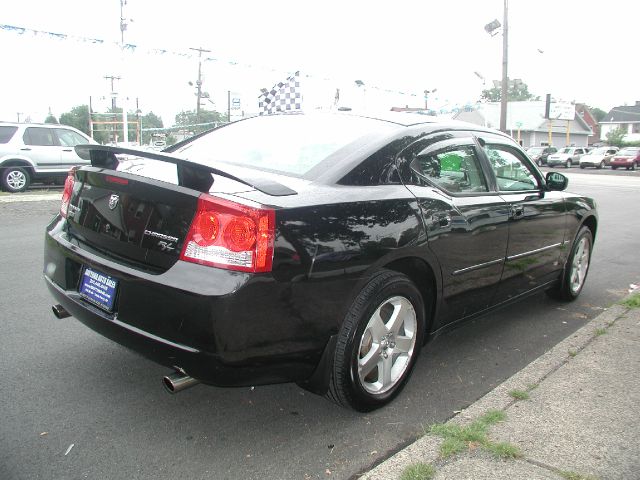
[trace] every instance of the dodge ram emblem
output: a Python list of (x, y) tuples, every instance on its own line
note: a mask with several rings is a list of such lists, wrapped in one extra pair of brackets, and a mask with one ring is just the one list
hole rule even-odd
[(117, 207), (119, 200), (119, 196), (116, 194), (112, 194), (109, 199), (109, 201), (108, 205), (111, 210), (113, 210)]

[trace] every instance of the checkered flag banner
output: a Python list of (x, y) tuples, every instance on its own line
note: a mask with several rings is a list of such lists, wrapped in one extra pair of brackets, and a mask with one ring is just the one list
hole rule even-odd
[(278, 83), (269, 91), (262, 89), (262, 94), (258, 97), (259, 103), (259, 109), (260, 115), (288, 111), (300, 111), (302, 108), (302, 96), (300, 88), (300, 72), (298, 71), (283, 82)]

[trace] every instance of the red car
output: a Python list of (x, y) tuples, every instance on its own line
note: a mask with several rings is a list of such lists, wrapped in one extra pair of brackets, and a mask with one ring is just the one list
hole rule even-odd
[(618, 154), (614, 156), (610, 162), (611, 167), (615, 170), (619, 167), (626, 167), (627, 170), (635, 170), (640, 164), (640, 147), (626, 147), (619, 151)]

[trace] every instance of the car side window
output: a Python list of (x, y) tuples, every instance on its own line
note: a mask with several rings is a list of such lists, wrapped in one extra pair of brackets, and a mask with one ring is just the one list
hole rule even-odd
[(411, 168), (422, 178), (450, 193), (472, 193), (488, 191), (487, 184), (474, 148), (470, 146), (451, 146), (435, 151), (430, 147), (417, 154), (411, 163)]
[(89, 143), (85, 138), (75, 132), (71, 130), (63, 129), (55, 129), (57, 135), (61, 145), (64, 146), (73, 146), (81, 144), (85, 144)]
[(23, 137), (25, 145), (42, 146), (53, 146), (57, 145), (56, 140), (53, 129), (49, 128), (30, 127), (25, 130)]
[(496, 177), (498, 189), (501, 191), (518, 191), (535, 190), (540, 188), (539, 182), (528, 164), (513, 150), (503, 145), (492, 145), (486, 144), (485, 149), (486, 153)]
[(17, 130), (17, 127), (13, 126), (0, 126), (0, 144), (5, 144), (9, 142)]

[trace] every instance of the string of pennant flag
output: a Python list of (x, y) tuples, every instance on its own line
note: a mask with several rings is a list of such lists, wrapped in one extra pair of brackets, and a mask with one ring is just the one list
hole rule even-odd
[[(155, 48), (132, 44), (121, 44), (116, 41), (110, 41), (102, 39), (66, 34), (4, 24), (0, 24), (0, 31), (20, 35), (27, 35), (61, 41), (72, 41), (80, 43), (109, 46), (116, 47), (130, 53), (143, 53), (149, 55), (167, 55), (190, 59), (199, 58), (193, 53), (162, 48)], [(200, 61), (207, 62), (215, 62), (224, 63), (228, 65), (254, 69), (258, 69), (270, 72), (282, 73), (282, 70), (262, 65), (252, 64), (232, 59), (225, 59), (209, 56), (205, 57), (203, 56)], [(412, 97), (417, 97), (421, 95), (411, 92), (407, 92), (384, 88), (373, 85), (367, 85), (367, 89), (388, 93), (402, 95)], [(304, 74), (304, 78), (315, 79), (330, 82), (335, 82), (335, 79), (318, 75), (308, 74)], [(301, 76), (299, 72), (296, 72), (297, 77)]]

